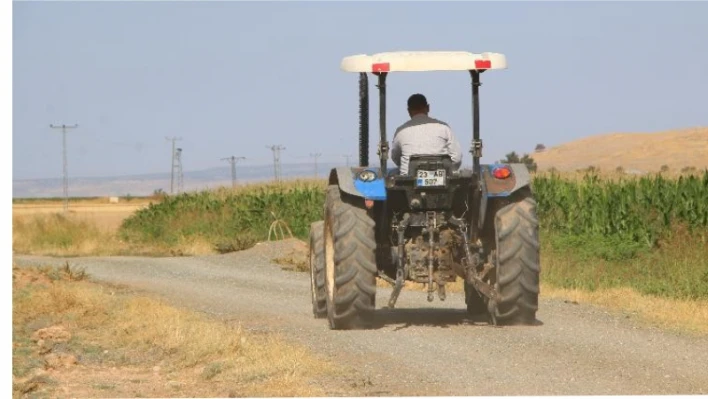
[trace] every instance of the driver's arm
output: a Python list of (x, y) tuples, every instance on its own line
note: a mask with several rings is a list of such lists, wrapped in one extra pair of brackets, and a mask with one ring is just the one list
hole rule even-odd
[(400, 127), (395, 133), (392, 141), (391, 152), (391, 159), (396, 166), (400, 167), (400, 162), (402, 153), (402, 149), (398, 133), (400, 131)]
[(448, 125), (446, 131), (447, 129), (448, 140), (446, 149), (448, 154), (449, 154), (453, 163), (456, 168), (460, 168), (462, 161), (462, 153), (461, 146), (454, 134), (451, 128)]

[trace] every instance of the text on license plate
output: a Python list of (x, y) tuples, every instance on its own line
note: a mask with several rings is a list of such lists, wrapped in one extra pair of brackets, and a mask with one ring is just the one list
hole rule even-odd
[(446, 173), (445, 169), (440, 169), (433, 171), (417, 170), (417, 179), (416, 186), (444, 186)]

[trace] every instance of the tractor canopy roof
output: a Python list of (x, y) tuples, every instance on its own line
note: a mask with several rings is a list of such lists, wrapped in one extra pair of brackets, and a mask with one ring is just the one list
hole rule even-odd
[(343, 58), (340, 67), (344, 72), (370, 72), (374, 73), (391, 72), (452, 71), (486, 70), (495, 69), (507, 69), (506, 57), (502, 54), (486, 52), (477, 54), (468, 52), (456, 51), (398, 51), (367, 55), (363, 54), (350, 56)]

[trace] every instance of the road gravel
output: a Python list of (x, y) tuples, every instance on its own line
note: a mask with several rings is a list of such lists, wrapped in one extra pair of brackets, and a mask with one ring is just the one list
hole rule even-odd
[(127, 257), (94, 257), (63, 259), (31, 256), (14, 256), (16, 265), (61, 265), (65, 262), (82, 267), (96, 280), (124, 285), (160, 296), (172, 303), (220, 318), (237, 321), (248, 330), (277, 332), (340, 365), (344, 371), (340, 376), (316, 382), (331, 396), (396, 396), (599, 395), (708, 394), (708, 338), (696, 337), (649, 328), (638, 323), (630, 316), (587, 305), (569, 303), (561, 300), (541, 299), (537, 326), (492, 327), (483, 319), (471, 319), (466, 315), (463, 294), (448, 293), (446, 301), (427, 302), (425, 292), (403, 291), (394, 310), (384, 309), (391, 289), (381, 287), (377, 292), (377, 309), (374, 329), (361, 331), (331, 331), (325, 319), (314, 319), (311, 311), (309, 274), (284, 270), (272, 261), (293, 247), (289, 241), (261, 244), (249, 250), (223, 255), (163, 258)]

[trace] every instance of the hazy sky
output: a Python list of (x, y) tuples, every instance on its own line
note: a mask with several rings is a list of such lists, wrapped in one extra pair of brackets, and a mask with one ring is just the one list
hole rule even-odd
[[(308, 3), (182, 2), (13, 2), (13, 179), (61, 177), (61, 132), (49, 129), (49, 123), (81, 125), (68, 135), (70, 177), (170, 172), (170, 146), (164, 136), (182, 136), (184, 171), (228, 165), (218, 159), (232, 155), (248, 157), (248, 164), (271, 163), (272, 155), (265, 145), (283, 144), (282, 162), (310, 162), (309, 153), (322, 152), (321, 161), (344, 161), (343, 155), (357, 153), (357, 76), (338, 69), (342, 57), (353, 54), (401, 50), (452, 50), (501, 52), (507, 55), (509, 69), (482, 74), (481, 129), (485, 147), (483, 162), (497, 160), (509, 151), (530, 152), (538, 142), (550, 146), (588, 135), (622, 131), (651, 131), (708, 125), (708, 3), (508, 2), (412, 2), (312, 2)], [(449, 122), (463, 145), (468, 165), (471, 134), (469, 75), (461, 72), (392, 74), (388, 79), (389, 141), (394, 128), (406, 120), (405, 99), (414, 92), (423, 92), (431, 103), (431, 115)], [(377, 118), (371, 117), (371, 158), (373, 165), (378, 134)], [(378, 103), (372, 80), (372, 115), (377, 115)]]

